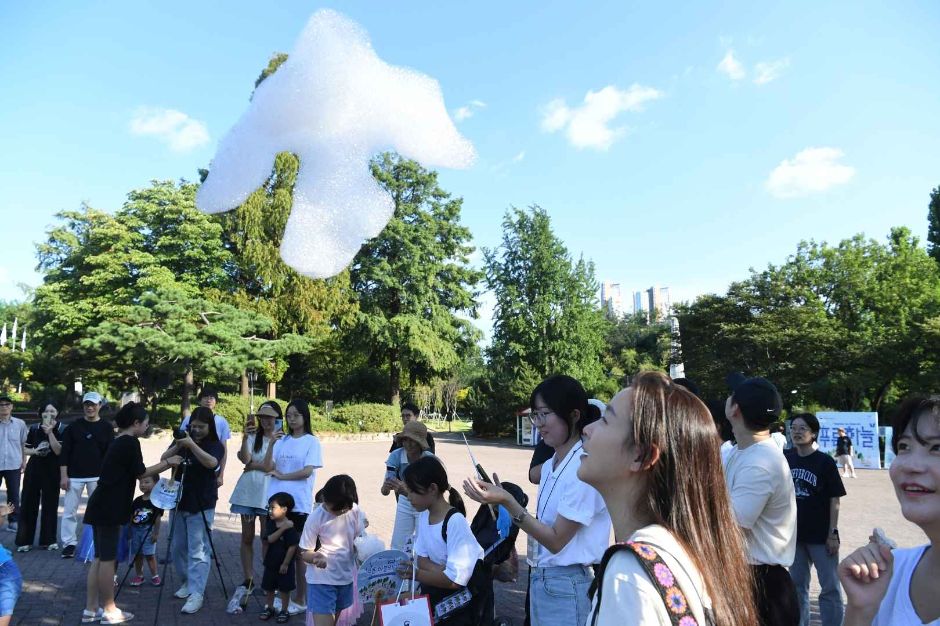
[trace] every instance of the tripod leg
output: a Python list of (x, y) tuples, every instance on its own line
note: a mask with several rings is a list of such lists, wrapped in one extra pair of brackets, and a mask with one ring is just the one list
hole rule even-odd
[[(120, 583), (115, 591), (114, 595), (115, 603), (124, 585), (127, 577), (134, 567), (137, 557), (141, 555), (144, 545), (149, 538), (154, 524), (148, 527), (146, 534), (142, 539), (140, 545), (134, 555), (130, 557), (128, 568)], [(132, 535), (133, 533), (130, 526), (128, 526), (127, 532)]]
[[(215, 549), (210, 525), (206, 516), (205, 510), (201, 511), (204, 526), (210, 547), (211, 554), (216, 566), (216, 568), (219, 580), (223, 593), (223, 597), (228, 598), (228, 594), (227, 593), (219, 559)], [(214, 508), (213, 510), (213, 519), (214, 517)]]

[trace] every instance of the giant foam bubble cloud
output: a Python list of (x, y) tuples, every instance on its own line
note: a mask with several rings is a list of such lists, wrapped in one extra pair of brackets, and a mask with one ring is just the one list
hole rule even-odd
[(393, 199), (372, 178), (368, 160), (380, 151), (391, 149), (428, 167), (467, 168), (476, 158), (472, 144), (458, 133), (446, 110), (439, 84), (430, 77), (410, 69), (389, 65), (377, 56), (365, 31), (356, 23), (333, 10), (320, 10), (312, 16), (285, 63), (259, 85), (246, 112), (220, 141), (208, 175), (197, 194), (197, 207), (210, 214), (235, 209), (269, 178), (276, 153), (289, 151), (299, 156), (300, 168), (293, 194), (293, 205), (281, 245), (281, 256), (288, 265), (309, 277), (324, 278), (337, 274), (351, 261), (364, 241), (381, 233), (394, 211)]

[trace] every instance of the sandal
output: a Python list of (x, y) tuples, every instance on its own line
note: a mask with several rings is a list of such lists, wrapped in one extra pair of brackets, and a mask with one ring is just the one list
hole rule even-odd
[(283, 610), (276, 616), (276, 623), (283, 624), (288, 622), (290, 618), (290, 614), (287, 611)]
[(269, 606), (265, 606), (260, 615), (259, 614), (259, 619), (263, 621), (269, 620), (277, 615), (277, 614), (273, 607)]

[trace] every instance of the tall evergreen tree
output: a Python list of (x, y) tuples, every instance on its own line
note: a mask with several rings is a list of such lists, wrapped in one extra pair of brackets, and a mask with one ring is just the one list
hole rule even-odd
[(929, 255), (940, 265), (940, 185), (931, 190), (930, 201), (928, 208), (928, 227), (927, 238)]
[(476, 334), (466, 316), (476, 316), (475, 288), (481, 275), (469, 266), (468, 258), (473, 249), (470, 245), (471, 233), (460, 222), (461, 199), (452, 197), (438, 186), (436, 173), (422, 168), (418, 163), (385, 153), (372, 162), (373, 177), (391, 194), (395, 204), (394, 216), (379, 236), (363, 245), (351, 268), (352, 283), (359, 297), (358, 336), (375, 361), (388, 366), (390, 403), (399, 403), (403, 371), (415, 382), (425, 382), (457, 368), (461, 362), (463, 347), (475, 342)]
[(550, 374), (563, 373), (578, 378), (590, 392), (599, 388), (604, 382), (600, 358), (605, 346), (604, 336), (607, 324), (596, 300), (597, 287), (593, 265), (583, 259), (573, 261), (561, 240), (553, 233), (548, 213), (537, 205), (526, 210), (512, 209), (504, 216), (502, 243), (497, 249), (485, 250), (486, 284), (496, 297), (492, 343), (488, 352), (494, 387), (502, 390), (505, 400), (517, 405), (525, 402), (534, 386)]

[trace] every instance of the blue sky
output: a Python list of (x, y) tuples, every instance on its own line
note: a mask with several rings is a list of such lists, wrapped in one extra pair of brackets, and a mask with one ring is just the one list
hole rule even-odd
[(18, 281), (37, 285), (34, 248), (59, 210), (77, 208), (82, 200), (107, 211), (119, 208), (127, 192), (154, 179), (190, 178), (213, 157), (215, 143), (244, 112), (254, 79), (274, 51), (289, 51), (310, 15), (323, 6), (343, 12), (368, 30), (378, 55), (390, 64), (410, 66), (437, 79), (461, 132), (475, 144), (480, 159), (469, 171), (441, 171), (442, 186), (465, 199), (463, 217), (481, 247), (499, 244), (501, 215), (509, 205), (541, 204), (572, 253), (594, 259), (598, 279), (621, 282), (626, 290), (668, 284), (675, 299), (721, 290), (752, 268), (783, 261), (801, 239), (836, 241), (859, 232), (881, 239), (892, 225), (906, 225), (924, 237), (929, 190), (940, 183), (940, 38), (940, 4), (935, 2), (637, 3), (615, 2), (464, 3), (150, 2), (53, 2), (0, 4), (0, 69), (4, 75), (0, 111), (0, 215), (6, 236), (0, 263), (0, 299), (19, 299)]

